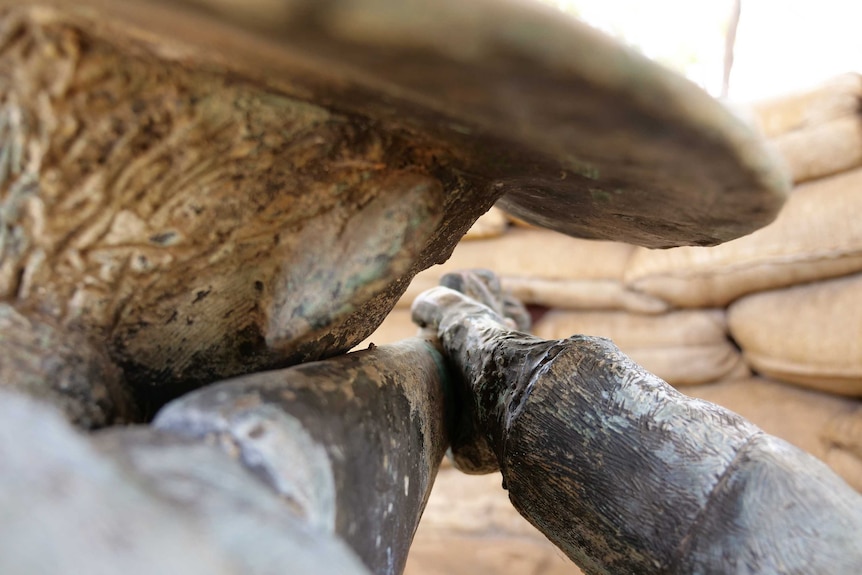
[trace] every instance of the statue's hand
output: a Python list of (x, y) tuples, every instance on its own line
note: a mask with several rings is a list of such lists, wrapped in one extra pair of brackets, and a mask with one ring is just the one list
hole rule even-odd
[(440, 329), (458, 317), (481, 317), (497, 322), (502, 328), (526, 331), (530, 329), (530, 316), (523, 304), (514, 297), (504, 292), (497, 277), (490, 270), (476, 269), (449, 273), (442, 277), (440, 282), (441, 286), (422, 293), (415, 301), (412, 308), (413, 321), (424, 328)]
[(496, 276), (488, 270), (470, 270), (447, 274), (441, 280), (442, 285), (423, 292), (414, 302), (412, 309), (413, 321), (438, 338), (463, 381), (455, 387), (457, 411), (449, 434), (451, 443), (449, 455), (455, 466), (465, 472), (476, 474), (493, 472), (500, 468), (497, 455), (491, 447), (485, 434), (478, 429), (473, 384), (478, 381), (497, 339), (514, 334), (513, 330), (529, 330), (530, 317), (524, 306), (515, 298), (504, 293)]

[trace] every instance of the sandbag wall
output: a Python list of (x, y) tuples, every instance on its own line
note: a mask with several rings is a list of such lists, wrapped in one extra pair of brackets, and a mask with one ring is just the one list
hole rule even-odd
[[(576, 333), (609, 337), (632, 358), (685, 393), (722, 404), (825, 461), (851, 485), (862, 492), (862, 122), (862, 77), (854, 74), (840, 77), (811, 91), (753, 106), (751, 116), (787, 164), (795, 186), (783, 211), (771, 226), (719, 247), (652, 250), (617, 243), (580, 240), (514, 223), (497, 209), (484, 216), (446, 262), (419, 275), (397, 307), (370, 340), (379, 345), (416, 334), (409, 317), (409, 306), (416, 294), (436, 284), (444, 272), (478, 266), (496, 271), (505, 287), (530, 305), (536, 319), (532, 332), (543, 338), (563, 338)], [(460, 530), (464, 537), (481, 535), (482, 521), (472, 526), (440, 522), (432, 496), (427, 529), (421, 527), (416, 549)], [(525, 552), (521, 567), (546, 565), (548, 574), (564, 568), (542, 550)], [(412, 575), (436, 573), (432, 562), (415, 560), (407, 572)], [(496, 534), (517, 540), (528, 532), (497, 527)], [(449, 479), (450, 470), (443, 470), (439, 481), (446, 486), (476, 479)], [(465, 565), (463, 573), (482, 573), (482, 564)], [(467, 488), (449, 487), (450, 496)], [(450, 499), (444, 506), (459, 506), (457, 499)]]

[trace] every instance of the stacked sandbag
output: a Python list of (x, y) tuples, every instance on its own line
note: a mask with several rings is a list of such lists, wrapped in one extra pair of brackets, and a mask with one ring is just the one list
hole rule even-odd
[(862, 89), (862, 76), (855, 74), (846, 74), (832, 80), (812, 90), (759, 103), (753, 108), (762, 132), (773, 141), (779, 152), (784, 158), (794, 181), (801, 182), (852, 169), (862, 164), (862, 119), (859, 114)]
[[(730, 333), (752, 371), (788, 383), (855, 398), (862, 397), (862, 197), (862, 115), (860, 111), (862, 80), (858, 75), (846, 75), (805, 94), (788, 97), (754, 107), (762, 127), (782, 153), (797, 183), (784, 209), (773, 224), (746, 237), (714, 248), (681, 248), (660, 252), (636, 248), (627, 268), (624, 281), (629, 289), (660, 298), (676, 308), (727, 307)], [(807, 143), (793, 147), (787, 143), (796, 141)]]
[(489, 268), (499, 276), (504, 287), (522, 300), (531, 304), (564, 309), (617, 309), (648, 313), (661, 313), (669, 307), (663, 300), (650, 295), (636, 292), (625, 287), (623, 277), (634, 246), (613, 242), (583, 240), (544, 230), (510, 226), (500, 230), (496, 237), (462, 241), (455, 249), (449, 260), (441, 265), (435, 266), (417, 275), (397, 307), (406, 309), (419, 293), (438, 284), (440, 277), (450, 271), (474, 268)]
[(849, 276), (754, 294), (736, 301), (729, 309), (729, 320), (733, 335), (744, 351), (745, 358), (755, 371), (776, 379), (837, 394), (858, 397), (862, 396), (862, 273)]
[[(726, 309), (729, 333), (751, 372), (773, 379), (767, 394), (760, 378), (718, 383), (721, 393), (709, 398), (741, 413), (772, 432), (795, 443), (827, 462), (852, 485), (862, 491), (862, 136), (862, 78), (856, 74), (844, 76), (811, 91), (754, 107), (761, 129), (772, 139), (788, 166), (796, 184), (787, 203), (773, 224), (748, 236), (713, 248), (680, 248), (663, 251), (635, 248), (625, 273), (626, 288), (659, 298), (675, 309)], [(688, 393), (699, 394), (710, 388), (685, 388)]]

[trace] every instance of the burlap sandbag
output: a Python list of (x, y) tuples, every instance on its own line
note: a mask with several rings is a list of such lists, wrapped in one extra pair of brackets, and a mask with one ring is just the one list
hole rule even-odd
[(757, 371), (774, 378), (836, 393), (862, 396), (862, 273), (848, 277), (751, 295), (734, 303), (728, 310), (730, 331), (742, 349), (747, 362)]
[[(651, 314), (661, 313), (669, 309), (668, 303), (658, 297), (636, 292), (625, 287), (620, 280), (603, 279), (565, 280), (556, 280), (530, 277), (502, 276), (500, 280), (503, 288), (526, 304), (571, 310), (624, 310), (636, 313)], [(397, 304), (397, 308), (407, 308), (420, 293), (439, 284), (440, 278), (445, 272), (471, 268), (464, 266), (447, 265), (436, 267), (417, 275)]]
[(577, 333), (610, 338), (621, 350), (646, 369), (673, 385), (695, 385), (730, 377), (742, 377), (750, 374), (737, 349), (727, 338), (726, 324), (723, 310), (687, 310), (652, 316), (622, 312), (569, 312), (554, 310), (542, 317), (532, 331), (538, 336), (549, 339), (565, 338)]
[(446, 263), (431, 268), (417, 275), (399, 302), (397, 307), (409, 307), (418, 294), (437, 285), (441, 276), (448, 272), (465, 269), (484, 268), (494, 271), (500, 278), (503, 286), (526, 303), (568, 309), (624, 309), (646, 313), (659, 313), (668, 307), (662, 299), (629, 290), (622, 285), (622, 276), (634, 247), (620, 243), (577, 239), (546, 230), (511, 228), (503, 235), (493, 239), (460, 243)]
[(525, 303), (547, 307), (571, 310), (624, 310), (636, 313), (649, 314), (661, 314), (669, 308), (667, 302), (652, 296), (635, 292), (626, 288), (619, 280), (547, 280), (539, 278), (519, 277), (504, 277), (501, 281), (504, 288)]
[(514, 228), (501, 237), (484, 241), (463, 242), (456, 247), (451, 258), (444, 264), (430, 269), (437, 271), (483, 267), (494, 270), (499, 276), (516, 276), (549, 279), (620, 279), (633, 249), (630, 245), (614, 242), (587, 240), (569, 237), (552, 231)]
[(772, 141), (787, 167), (794, 182), (798, 183), (842, 172), (862, 165), (862, 115), (853, 115), (785, 134)]
[(855, 73), (849, 73), (834, 78), (815, 88), (801, 92), (787, 95), (753, 104), (752, 108), (755, 113), (760, 130), (770, 139), (792, 131), (802, 130), (829, 122), (829, 121), (858, 114), (862, 97), (862, 76)]
[(748, 236), (712, 248), (684, 247), (661, 251), (637, 248), (631, 258), (625, 276), (628, 288), (661, 298), (679, 307), (721, 307), (744, 294), (854, 273), (862, 268), (862, 168), (852, 171), (797, 187), (774, 223)]
[(732, 381), (728, 381), (683, 389), (687, 394), (719, 404), (747, 418), (767, 432), (780, 437), (826, 462), (854, 488), (862, 492), (862, 402), (754, 377)]

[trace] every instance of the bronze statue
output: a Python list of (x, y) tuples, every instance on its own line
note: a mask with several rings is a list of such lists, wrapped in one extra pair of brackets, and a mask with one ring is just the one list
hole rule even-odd
[[(287, 0), (0, 0), (0, 462), (0, 570), (4, 573), (154, 572), (213, 573), (400, 573), (438, 465), (449, 444), (460, 466), (476, 471), (502, 466), (516, 506), (587, 570), (721, 571), (726, 562), (671, 518), (639, 527), (635, 510), (603, 516), (587, 493), (624, 505), (670, 502), (685, 514), (710, 492), (703, 478), (731, 467), (717, 445), (732, 436), (740, 454), (771, 440), (727, 413), (686, 402), (600, 341), (570, 339), (559, 363), (535, 356), (559, 345), (500, 330), (526, 326), (523, 310), (498, 294), (490, 276), (468, 274), (449, 280), (477, 299), (437, 291), (422, 296), (415, 317), (440, 331), (395, 346), (342, 355), (374, 331), (417, 272), (445, 259), (474, 220), (495, 203), (529, 222), (581, 237), (623, 240), (651, 247), (716, 244), (771, 222), (787, 190), (787, 179), (755, 132), (696, 87), (584, 26), (535, 4), (505, 1)], [(551, 510), (536, 503), (513, 466), (545, 473), (562, 453), (518, 435), (488, 410), (495, 395), (533, 397), (523, 386), (546, 376), (580, 416), (612, 417), (570, 362), (581, 353), (593, 384), (623, 381), (653, 390), (655, 404), (675, 406), (704, 430), (699, 447), (718, 450), (710, 470), (682, 474), (633, 456), (619, 482), (656, 473), (682, 491), (614, 493), (612, 465), (546, 482), (537, 493), (562, 498)], [(820, 511), (846, 495), (844, 514), (822, 528), (832, 534), (858, 524), (858, 496), (839, 484)], [(802, 546), (835, 572), (858, 560), (838, 539), (839, 560)], [(835, 478), (797, 453), (803, 485)], [(500, 358), (507, 366), (489, 388), (486, 357)], [(566, 439), (564, 425), (551, 418), (547, 446)], [(646, 428), (628, 446), (639, 454), (652, 440)], [(586, 443), (577, 457), (611, 457)], [(795, 561), (795, 551), (776, 546), (777, 560)], [(713, 434), (712, 416), (736, 430)], [(470, 330), (489, 317), (486, 337)]]

